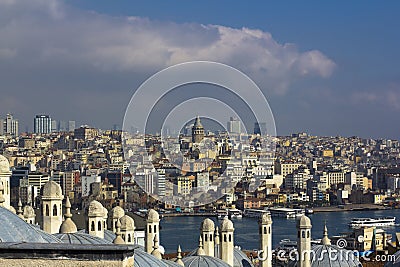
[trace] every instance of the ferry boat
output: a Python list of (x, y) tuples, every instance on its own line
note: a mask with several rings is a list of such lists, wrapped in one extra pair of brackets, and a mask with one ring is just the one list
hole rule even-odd
[(381, 218), (353, 218), (349, 224), (350, 227), (354, 228), (371, 227), (375, 226), (376, 227), (395, 226), (395, 223), (396, 217), (383, 217)]
[(217, 217), (218, 219), (223, 220), (224, 218), (228, 218), (228, 211), (226, 210), (218, 210), (216, 211)]
[(268, 213), (270, 212), (266, 210), (252, 209), (245, 209), (243, 213), (243, 216), (253, 218), (261, 218), (263, 214)]
[(272, 217), (277, 217), (290, 219), (288, 218), (296, 218), (304, 215), (305, 213), (304, 209), (300, 209), (282, 208), (270, 208), (269, 210), (271, 214)]
[(228, 217), (230, 217), (232, 219), (238, 219), (242, 218), (242, 214), (241, 210), (235, 209), (229, 209), (228, 212)]

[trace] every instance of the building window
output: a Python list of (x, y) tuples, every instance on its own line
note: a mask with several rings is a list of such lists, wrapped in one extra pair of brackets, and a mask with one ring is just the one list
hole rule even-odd
[(95, 225), (94, 221), (92, 221), (91, 226), (91, 231), (95, 231)]
[(225, 233), (224, 236), (224, 242), (227, 242), (227, 238)]
[(264, 234), (267, 234), (267, 229), (264, 225)]
[(54, 204), (53, 209), (53, 216), (57, 216), (57, 206), (58, 205)]
[(229, 242), (232, 242), (232, 236), (233, 235), (229, 234)]
[(102, 225), (100, 221), (98, 223), (98, 231), (102, 231), (101, 230)]
[(213, 237), (211, 233), (210, 235), (210, 241), (212, 242), (213, 241)]
[(204, 241), (207, 242), (208, 240), (208, 235), (206, 235), (208, 234), (204, 235)]
[(45, 212), (46, 216), (49, 216), (49, 207), (47, 203), (45, 207)]
[(150, 224), (149, 227), (149, 233), (152, 233), (152, 228)]
[(128, 234), (128, 242), (131, 242), (131, 236), (132, 235)]
[(310, 236), (310, 231), (308, 229), (307, 234), (307, 238), (311, 237)]
[(158, 232), (157, 231), (157, 225), (154, 225), (154, 233)]
[(303, 229), (302, 234), (302, 238), (305, 238), (305, 231)]

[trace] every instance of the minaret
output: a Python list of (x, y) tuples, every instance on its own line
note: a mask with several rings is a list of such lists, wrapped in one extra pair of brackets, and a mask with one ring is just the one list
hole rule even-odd
[(221, 258), (220, 251), (220, 242), (219, 229), (217, 225), (215, 232), (215, 239), (214, 237), (215, 242), (215, 246), (214, 253), (215, 257), (220, 258)]
[(310, 252), (311, 254), (311, 227), (312, 229), (311, 221), (307, 216), (303, 215), (297, 222), (298, 238), (297, 245), (297, 249), (299, 254), (298, 267), (310, 267), (311, 265)]
[(157, 236), (157, 240), (159, 240), (159, 223), (160, 219), (159, 218), (159, 214), (154, 209), (150, 209), (148, 212), (146, 220), (145, 242), (145, 248), (147, 253), (151, 253), (153, 250), (153, 244), (155, 236)]
[(75, 223), (74, 223), (72, 219), (71, 208), (71, 204), (68, 196), (67, 195), (65, 206), (65, 213), (64, 215), (65, 219), (61, 225), (60, 228), (59, 232), (62, 233), (75, 233), (77, 232), (77, 228)]
[(122, 216), (119, 220), (121, 223), (121, 227), (120, 229), (122, 237), (126, 244), (135, 244), (134, 236), (135, 226), (134, 220), (129, 216), (127, 215)]
[(3, 207), (7, 208), (5, 209), (10, 209), (10, 178), (12, 173), (10, 170), (10, 165), (8, 159), (1, 155), (0, 156), (0, 184), (2, 184), (2, 189), (1, 189), (4, 200)]
[(214, 257), (215, 253), (214, 236), (215, 227), (214, 223), (211, 219), (207, 218), (202, 222), (201, 227), (202, 228), (200, 228), (202, 240), (203, 240), (203, 245), (205, 253), (205, 255), (209, 256)]
[(162, 255), (160, 251), (159, 250), (158, 238), (156, 234), (154, 237), (154, 240), (153, 251), (151, 252), (151, 256), (152, 255), (157, 258), (157, 259), (162, 260)]
[(175, 261), (175, 263), (176, 263), (181, 266), (184, 266), (184, 264), (182, 260), (181, 249), (180, 244), (178, 247), (177, 253), (177, 257)]
[(234, 229), (232, 221), (227, 218), (226, 218), (222, 221), (221, 226), (221, 243), (220, 247), (221, 259), (231, 266), (233, 266), (234, 261), (233, 256), (234, 258), (234, 239), (233, 232), (234, 234)]
[(43, 229), (43, 230), (51, 234), (58, 233), (63, 220), (62, 211), (62, 201), (64, 197), (62, 194), (61, 188), (59, 184), (53, 181), (48, 181), (42, 188), (42, 194), (41, 198), (42, 204)]
[(324, 245), (331, 245), (331, 241), (328, 236), (328, 232), (327, 227), (325, 222), (324, 228), (323, 237), (321, 241), (321, 244)]
[(88, 210), (88, 233), (91, 235), (96, 236), (102, 238), (104, 238), (104, 208), (101, 203), (95, 200), (94, 200), (90, 202)]
[(260, 248), (263, 254), (259, 255), (262, 258), (261, 263), (260, 267), (272, 267), (272, 231), (271, 227), (272, 223), (271, 214), (269, 213), (264, 213), (261, 218), (259, 222), (260, 245)]
[(121, 224), (119, 220), (117, 220), (115, 225), (116, 229), (116, 236), (114, 240), (113, 239), (113, 244), (120, 245), (124, 245), (125, 243), (121, 236), (121, 234), (120, 230)]
[(117, 221), (122, 217), (125, 215), (125, 211), (119, 206), (115, 206), (110, 212), (109, 217), (109, 221), (108, 225), (113, 232), (116, 233), (116, 229)]

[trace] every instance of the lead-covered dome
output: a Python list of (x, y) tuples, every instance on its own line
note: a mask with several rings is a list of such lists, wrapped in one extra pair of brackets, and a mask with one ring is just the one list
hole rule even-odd
[(164, 267), (175, 266), (168, 263), (168, 264), (163, 261), (158, 259), (152, 255), (145, 252), (141, 249), (137, 249), (136, 251), (135, 249), (134, 262), (134, 266), (137, 267), (153, 267), (155, 266), (160, 267)]
[[(362, 265), (356, 256), (355, 256), (353, 251), (344, 249), (334, 245), (317, 245), (312, 248), (313, 253), (311, 253), (311, 267), (362, 267)], [(293, 267), (297, 266), (297, 261), (292, 261), (289, 263), (289, 267)]]
[(35, 213), (34, 209), (30, 206), (28, 205), (24, 207), (23, 210), (23, 217), (29, 219), (27, 218), (32, 218), (36, 216)]
[(2, 155), (0, 155), (0, 173), (6, 173), (10, 172), (10, 165), (8, 159)]
[(200, 256), (191, 256), (183, 258), (182, 261), (183, 261), (185, 266), (196, 267), (231, 267), (230, 265), (220, 259), (214, 257), (202, 255)]
[(59, 239), (54, 236), (43, 231), (36, 226), (27, 223), (22, 219), (15, 214), (8, 210), (0, 206), (0, 216), (1, 220), (0, 227), (0, 242), (13, 242), (36, 243), (62, 243)]
[(61, 186), (57, 183), (53, 181), (48, 181), (43, 187), (42, 193), (42, 197), (45, 198), (56, 198), (63, 199), (62, 191)]
[(62, 233), (56, 234), (54, 235), (64, 243), (71, 244), (89, 244), (93, 245), (102, 244), (113, 244), (107, 240), (94, 236), (88, 234), (83, 232), (78, 232), (74, 233)]

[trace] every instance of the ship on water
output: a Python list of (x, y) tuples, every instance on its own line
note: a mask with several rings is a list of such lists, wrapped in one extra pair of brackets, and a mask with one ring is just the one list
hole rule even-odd
[(388, 216), (390, 217), (374, 218), (353, 218), (349, 224), (350, 227), (353, 228), (374, 227), (382, 227), (395, 226), (395, 223), (396, 217)]

